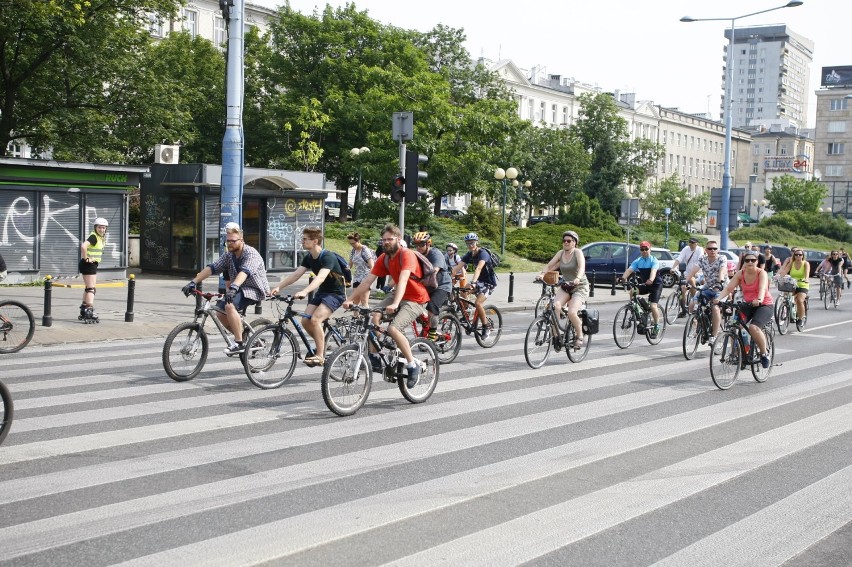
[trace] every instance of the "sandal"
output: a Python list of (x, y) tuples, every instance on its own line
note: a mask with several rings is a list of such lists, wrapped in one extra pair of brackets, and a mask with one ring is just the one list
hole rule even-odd
[(585, 342), (584, 337), (575, 337), (573, 346), (574, 350), (579, 350), (583, 347)]
[(324, 364), (324, 358), (316, 355), (314, 355), (304, 359), (304, 364), (310, 367), (323, 366)]

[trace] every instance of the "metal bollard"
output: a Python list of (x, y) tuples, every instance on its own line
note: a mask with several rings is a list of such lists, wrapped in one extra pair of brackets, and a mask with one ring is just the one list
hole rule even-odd
[(52, 276), (46, 274), (44, 285), (44, 305), (42, 321), (42, 326), (47, 327), (51, 327), (52, 325), (51, 304), (52, 300)]
[(591, 272), (590, 286), (590, 290), (589, 297), (594, 297), (594, 293), (596, 277), (594, 271)]
[(135, 275), (131, 273), (128, 277), (128, 285), (127, 304), (127, 308), (125, 314), (125, 322), (134, 322), (134, 307), (135, 283)]
[(614, 269), (613, 272), (613, 276), (611, 290), (611, 295), (614, 296), (616, 295), (616, 285), (617, 273)]
[(508, 303), (513, 303), (514, 301), (513, 290), (514, 292), (514, 273), (510, 272), (509, 284), (509, 288)]
[[(202, 307), (202, 303), (203, 299), (202, 299), (201, 295), (197, 294), (195, 295), (196, 311), (200, 311)], [(202, 290), (203, 281), (197, 284), (196, 288), (200, 293)]]

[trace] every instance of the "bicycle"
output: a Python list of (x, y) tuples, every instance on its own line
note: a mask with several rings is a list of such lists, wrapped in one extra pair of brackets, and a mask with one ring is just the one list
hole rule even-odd
[(475, 328), (476, 315), (475, 300), (468, 299), (465, 295), (474, 289), (470, 286), (463, 288), (454, 286), (448, 305), (442, 309), (454, 315), (467, 335), (473, 334), (476, 341), (482, 348), (491, 348), (496, 344), (502, 333), (502, 314), (496, 306), (489, 304), (484, 306), (487, 320), (485, 324), (491, 333), (487, 338), (483, 336), (484, 332), (484, 325)]
[(5, 299), (0, 302), (0, 354), (10, 354), (21, 350), (28, 345), (34, 335), (35, 325), (34, 316), (28, 307), (19, 301)]
[(828, 310), (830, 306), (836, 309), (837, 305), (837, 296), (836, 279), (842, 276), (830, 274), (822, 273), (820, 275), (821, 297), (823, 301), (825, 310)]
[(416, 338), (425, 338), (431, 340), (435, 346), (438, 358), (441, 364), (448, 364), (454, 361), (460, 351), (461, 343), (461, 324), (455, 314), (443, 308), (438, 316), (438, 327), (434, 330), (437, 336), (434, 340), (428, 338), (432, 330), (429, 323), (430, 316), (428, 312), (415, 319), (412, 323), (409, 339)]
[[(666, 323), (670, 325), (675, 323), (682, 309), (683, 287), (687, 285), (686, 279), (681, 277), (674, 290), (667, 298), (663, 311)], [(694, 298), (695, 292), (694, 288), (688, 288), (685, 304), (689, 305)]]
[(13, 402), (11, 393), (5, 384), (0, 380), (0, 399), (2, 399), (2, 413), (0, 413), (0, 444), (2, 444), (9, 432), (11, 428), (13, 420)]
[[(302, 315), (293, 309), (294, 296), (272, 296), (268, 298), (278, 318), (277, 322), (265, 324), (255, 328), (245, 343), (247, 355), (242, 359), (245, 372), (251, 383), (262, 389), (271, 389), (278, 388), (291, 378), (295, 370), (297, 360), (303, 358), (299, 344), (293, 332), (287, 328), (288, 322), (292, 325), (305, 348), (305, 358), (310, 357), (316, 354), (304, 329), (297, 318)], [(351, 318), (338, 318), (334, 320), (326, 319), (323, 323), (326, 353), (349, 342)], [(285, 303), (286, 307), (282, 308), (281, 303)]]
[(711, 377), (715, 385), (722, 390), (727, 390), (734, 384), (740, 371), (750, 365), (753, 378), (759, 383), (763, 383), (770, 377), (774, 362), (774, 341), (773, 326), (770, 320), (763, 329), (766, 342), (766, 355), (769, 359), (769, 368), (763, 368), (760, 359), (760, 354), (748, 330), (748, 323), (744, 309), (749, 304), (742, 302), (723, 302), (718, 305), (723, 314), (731, 317), (729, 327), (719, 335), (713, 353), (710, 358), (710, 367)]
[(403, 397), (411, 403), (422, 403), (429, 399), (437, 386), (440, 365), (434, 345), (431, 341), (418, 337), (410, 341), (411, 350), (421, 369), (417, 382), (412, 388), (408, 387), (406, 362), (397, 346), (381, 327), (371, 322), (372, 313), (384, 313), (384, 308), (367, 308), (353, 305), (352, 310), (356, 312), (351, 335), (352, 342), (337, 349), (327, 359), (323, 370), (321, 384), (323, 400), (330, 410), (340, 416), (352, 415), (366, 403), (372, 387), (373, 365), (368, 355), (374, 353), (381, 362), (383, 380), (392, 383), (396, 383)]
[(544, 280), (540, 280), (533, 283), (540, 283), (542, 287), (540, 298), (537, 301), (534, 310), (534, 318), (539, 318), (552, 300), (554, 296), (555, 292), (554, 286), (546, 283)]
[(793, 296), (797, 287), (796, 282), (793, 278), (788, 276), (778, 280), (776, 286), (780, 293), (779, 297), (775, 300), (774, 317), (778, 331), (782, 336), (786, 333), (789, 327), (792, 322), (800, 332), (805, 328), (807, 319), (808, 305), (808, 297), (806, 293), (804, 299), (805, 312), (802, 317), (798, 317), (796, 302)]
[(685, 324), (682, 347), (684, 356), (687, 360), (692, 360), (696, 355), (699, 344), (707, 344), (712, 336), (712, 306), (710, 300), (703, 294), (699, 290), (696, 295), (698, 298), (696, 307), (694, 312), (688, 314)]
[[(532, 322), (527, 331), (524, 343), (524, 354), (528, 365), (535, 369), (540, 368), (548, 359), (552, 347), (557, 353), (564, 347), (570, 362), (579, 362), (585, 359), (588, 353), (591, 341), (590, 324), (587, 309), (582, 309), (578, 313), (581, 318), (584, 332), (584, 344), (578, 348), (573, 347), (576, 340), (576, 332), (566, 315), (564, 331), (560, 326), (558, 319), (555, 314), (552, 300), (544, 309), (543, 313)], [(561, 283), (551, 284), (544, 284), (555, 289)]]
[[(165, 371), (173, 380), (181, 382), (191, 380), (201, 372), (209, 353), (209, 341), (205, 328), (206, 320), (211, 319), (228, 346), (233, 346), (235, 342), (227, 329), (217, 316), (212, 316), (214, 312), (224, 312), (214, 302), (225, 295), (217, 293), (206, 293), (196, 289), (191, 292), (204, 300), (196, 310), (194, 320), (177, 325), (168, 335), (163, 346), (162, 359)], [(261, 318), (248, 323), (244, 319), (244, 313), (241, 313), (244, 337), (248, 336), (256, 327), (270, 323), (267, 319)], [(242, 361), (247, 355), (243, 352), (239, 356)]]
[(634, 274), (623, 283), (624, 289), (630, 293), (630, 300), (616, 312), (613, 324), (613, 336), (617, 346), (622, 349), (628, 348), (632, 343), (637, 333), (643, 334), (651, 345), (655, 345), (661, 343), (666, 327), (666, 320), (664, 315), (660, 312), (659, 323), (659, 329), (658, 333), (653, 333), (653, 325), (650, 321), (651, 314), (649, 302), (638, 294), (638, 279)]

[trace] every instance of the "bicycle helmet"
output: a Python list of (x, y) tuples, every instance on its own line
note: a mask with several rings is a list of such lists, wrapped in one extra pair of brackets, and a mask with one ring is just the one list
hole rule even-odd
[(418, 243), (422, 243), (424, 242), (431, 246), (432, 240), (431, 236), (428, 232), (422, 231), (415, 233), (412, 237), (412, 243), (416, 245)]
[(101, 226), (108, 227), (108, 222), (105, 218), (101, 217), (97, 217), (94, 222), (94, 226)]
[(465, 242), (474, 241), (478, 241), (479, 239), (478, 235), (476, 233), (472, 232), (467, 234), (464, 238)]
[(569, 230), (564, 232), (563, 231), (562, 237), (569, 236), (573, 238), (575, 242), (576, 245), (579, 245), (579, 238), (578, 234), (574, 231)]
[(451, 248), (456, 252), (458, 252), (458, 246), (454, 243), (451, 242), (446, 245), (448, 247), (446, 248)]

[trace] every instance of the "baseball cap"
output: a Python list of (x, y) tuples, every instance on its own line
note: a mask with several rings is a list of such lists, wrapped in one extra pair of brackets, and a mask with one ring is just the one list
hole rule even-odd
[(697, 238), (693, 237), (692, 237), (690, 238), (689, 239), (689, 243), (698, 243), (698, 242)]
[(649, 248), (651, 247), (651, 243), (648, 241), (642, 241), (639, 246), (641, 247), (645, 247)]

